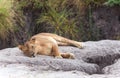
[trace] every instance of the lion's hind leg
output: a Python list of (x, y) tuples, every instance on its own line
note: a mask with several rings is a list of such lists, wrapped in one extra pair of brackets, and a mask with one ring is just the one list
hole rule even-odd
[(58, 40), (56, 37), (56, 40), (58, 44), (58, 45), (63, 46), (75, 46), (79, 48), (83, 48), (84, 47), (82, 42), (80, 42), (72, 40), (62, 37), (61, 36)]
[(84, 47), (82, 43), (77, 41), (71, 40), (67, 38), (54, 34), (48, 33), (40, 33), (40, 35), (42, 35), (51, 37), (56, 40), (58, 45), (65, 46), (72, 46), (70, 45), (78, 47), (79, 48), (83, 48)]
[(60, 46), (69, 46), (71, 44), (63, 42), (58, 42), (57, 40), (57, 44)]

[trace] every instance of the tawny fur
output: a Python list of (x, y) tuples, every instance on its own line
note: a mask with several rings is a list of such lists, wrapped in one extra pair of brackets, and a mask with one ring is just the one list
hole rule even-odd
[(58, 45), (63, 46), (71, 46), (69, 45), (75, 46), (79, 48), (83, 48), (82, 44), (80, 43), (82, 42), (79, 42), (72, 40), (59, 36), (55, 34), (47, 33), (42, 33), (35, 35), (30, 38), (30, 40), (28, 40), (28, 41), (23, 44), (25, 45), (20, 45), (18, 46), (20, 50), (22, 50), (25, 55), (30, 57), (32, 56), (36, 56), (38, 54), (42, 55), (46, 55), (53, 56), (57, 58), (72, 58), (72, 59), (74, 58), (74, 54), (70, 53), (65, 53), (59, 52), (58, 47)]

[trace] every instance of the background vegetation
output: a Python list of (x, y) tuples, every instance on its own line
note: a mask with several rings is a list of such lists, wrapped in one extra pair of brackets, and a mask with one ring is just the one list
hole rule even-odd
[[(14, 43), (15, 41), (14, 46), (25, 41), (31, 36), (40, 32), (48, 32), (55, 33), (68, 38), (80, 41), (94, 40), (98, 40), (103, 39), (102, 36), (100, 29), (96, 26), (94, 24), (93, 15), (92, 17), (93, 12), (93, 8), (104, 6), (110, 6), (108, 7), (115, 6), (119, 6), (120, 4), (120, 0), (0, 0), (0, 39), (3, 41), (7, 41), (5, 40), (11, 41), (11, 37), (12, 35), (12, 40)], [(118, 35), (117, 37), (113, 39), (119, 39)]]
[(13, 9), (12, 8), (12, 1), (2, 0), (0, 0), (0, 37), (5, 39), (9, 32), (12, 32), (14, 27), (13, 26), (14, 20), (13, 22), (14, 19), (12, 18), (16, 15)]
[(108, 1), (104, 3), (107, 5), (112, 6), (116, 5), (120, 5), (120, 0), (108, 0)]

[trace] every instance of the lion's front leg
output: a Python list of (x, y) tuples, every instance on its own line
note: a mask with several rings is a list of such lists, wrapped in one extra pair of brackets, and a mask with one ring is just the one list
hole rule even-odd
[(63, 58), (74, 59), (75, 59), (75, 55), (72, 53), (61, 53), (61, 55)]
[(54, 44), (53, 43), (52, 50), (52, 55), (56, 58), (62, 58), (62, 57), (59, 51), (58, 50), (58, 45)]

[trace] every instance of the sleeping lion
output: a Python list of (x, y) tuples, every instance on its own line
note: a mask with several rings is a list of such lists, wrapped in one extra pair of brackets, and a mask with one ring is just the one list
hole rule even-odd
[(40, 33), (36, 35), (35, 35), (30, 38), (31, 39), (27, 41), (23, 44), (25, 45), (20, 45), (18, 46), (21, 51), (23, 51), (24, 55), (31, 57), (34, 57), (38, 54), (43, 55), (54, 56), (56, 58), (69, 58), (73, 59), (74, 58), (74, 54), (70, 53), (64, 53), (59, 51), (58, 49), (58, 45), (63, 46), (71, 46), (69, 45), (75, 46), (79, 48), (83, 48), (82, 44), (83, 43), (72, 40), (59, 36), (55, 34), (47, 33)]

